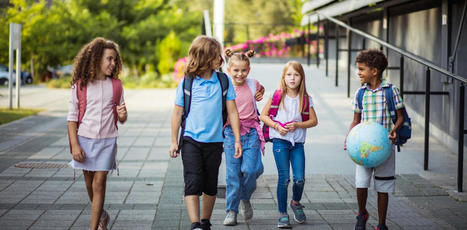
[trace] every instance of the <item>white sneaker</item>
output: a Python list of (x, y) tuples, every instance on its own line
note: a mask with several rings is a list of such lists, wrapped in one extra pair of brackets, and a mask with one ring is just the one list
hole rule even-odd
[(250, 201), (245, 201), (241, 200), (240, 202), (239, 209), (240, 214), (243, 215), (243, 216), (245, 220), (249, 220), (252, 219), (253, 215), (253, 210)]
[(225, 219), (223, 223), (226, 226), (232, 226), (237, 225), (237, 213), (231, 210), (226, 214), (226, 215)]

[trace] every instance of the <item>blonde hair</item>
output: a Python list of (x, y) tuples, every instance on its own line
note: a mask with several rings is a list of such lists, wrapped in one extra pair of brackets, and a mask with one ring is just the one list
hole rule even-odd
[(185, 76), (195, 77), (196, 75), (200, 75), (209, 71), (211, 71), (217, 68), (216, 64), (216, 60), (222, 59), (221, 52), (221, 46), (219, 42), (215, 39), (207, 36), (199, 36), (195, 38), (190, 47), (187, 60), (187, 66), (185, 72)]
[(232, 61), (245, 61), (247, 64), (249, 68), (250, 65), (250, 61), (249, 59), (255, 55), (255, 51), (253, 50), (248, 50), (246, 53), (234, 52), (232, 50), (228, 49), (226, 49), (225, 54), (225, 56), (229, 57), (229, 66), (231, 65)]
[(303, 67), (299, 62), (295, 61), (290, 61), (288, 62), (287, 62), (283, 70), (282, 76), (281, 78), (280, 87), (282, 91), (282, 95), (280, 105), (281, 106), (285, 109), (286, 109), (284, 104), (283, 103), (285, 96), (287, 93), (287, 86), (285, 82), (285, 77), (287, 72), (289, 68), (291, 68), (298, 72), (301, 78), (298, 93), (299, 99), (299, 103), (298, 112), (301, 113), (303, 112), (304, 95), (308, 100), (308, 94), (306, 90), (305, 77), (305, 75)]

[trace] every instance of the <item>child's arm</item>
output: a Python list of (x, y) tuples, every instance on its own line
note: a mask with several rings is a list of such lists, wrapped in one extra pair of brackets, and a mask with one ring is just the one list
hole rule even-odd
[(116, 106), (118, 121), (119, 119), (120, 123), (124, 123), (127, 119), (127, 110), (125, 104), (125, 102), (121, 103), (121, 104)]
[(286, 126), (289, 130), (291, 132), (295, 131), (295, 129), (300, 128), (310, 128), (316, 126), (318, 123), (317, 117), (313, 107), (311, 105), (309, 113), (309, 120), (308, 120), (304, 122), (293, 122), (286, 125)]
[(288, 128), (285, 128), (280, 125), (272, 120), (269, 116), (269, 110), (271, 105), (272, 99), (273, 98), (270, 98), (264, 107), (262, 111), (260, 116), (260, 120), (263, 121), (264, 124), (270, 127), (275, 129), (277, 131), (283, 136), (289, 131)]
[(403, 110), (402, 109), (398, 109), (397, 111), (396, 109), (396, 118), (397, 116), (396, 122), (393, 128), (389, 134), (389, 139), (391, 139), (392, 143), (395, 144), (397, 136), (397, 132), (402, 126), (404, 122)]
[(83, 162), (85, 159), (86, 158), (84, 152), (79, 144), (77, 134), (77, 122), (73, 121), (68, 121), (68, 133), (70, 141), (72, 151), (72, 155), (74, 160), (79, 162)]
[(173, 110), (171, 122), (171, 136), (172, 142), (169, 150), (169, 154), (172, 158), (176, 158), (179, 154), (177, 151), (179, 147), (178, 146), (178, 134), (181, 123), (182, 115), (183, 111), (183, 107), (178, 105), (175, 105)]
[(240, 135), (240, 122), (238, 113), (237, 108), (235, 102), (235, 100), (227, 100), (226, 102), (226, 106), (229, 120), (235, 139), (235, 153), (234, 158), (240, 158), (242, 155), (242, 149)]
[[(361, 113), (354, 112), (354, 117), (349, 129), (349, 133), (351, 129), (360, 123), (361, 119)], [(344, 142), (344, 150), (346, 150), (346, 139), (348, 134), (347, 134), (345, 139)]]
[(256, 101), (261, 101), (263, 98), (264, 93), (265, 89), (262, 85), (260, 85), (260, 89), (255, 93), (255, 97), (254, 95)]

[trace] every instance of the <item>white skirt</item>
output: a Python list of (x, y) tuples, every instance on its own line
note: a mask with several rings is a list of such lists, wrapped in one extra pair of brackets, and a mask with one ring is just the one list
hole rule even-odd
[(78, 136), (78, 141), (86, 156), (84, 161), (80, 162), (73, 160), (68, 164), (75, 169), (79, 169), (89, 171), (108, 171), (116, 169), (116, 162), (117, 146), (116, 142), (117, 138), (94, 139)]

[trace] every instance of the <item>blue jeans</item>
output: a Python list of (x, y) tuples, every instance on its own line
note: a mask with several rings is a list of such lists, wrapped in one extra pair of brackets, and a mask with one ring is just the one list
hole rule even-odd
[(238, 213), (238, 208), (240, 200), (249, 201), (256, 188), (256, 179), (262, 174), (264, 170), (261, 158), (260, 141), (256, 129), (250, 129), (250, 132), (242, 136), (241, 137), (241, 141), (243, 153), (242, 157), (238, 158), (234, 158), (235, 150), (235, 139), (231, 127), (229, 126), (225, 128), (224, 150), (226, 157), (226, 211), (232, 210)]
[(274, 138), (273, 141), (273, 151), (278, 173), (277, 196), (279, 212), (282, 213), (287, 213), (287, 201), (288, 185), (290, 181), (289, 170), (290, 172), (290, 164), (292, 167), (293, 176), (292, 199), (295, 201), (300, 201), (303, 193), (305, 180), (304, 178), (305, 170), (305, 162), (304, 147), (303, 143), (295, 143), (295, 147), (288, 141), (280, 139)]

